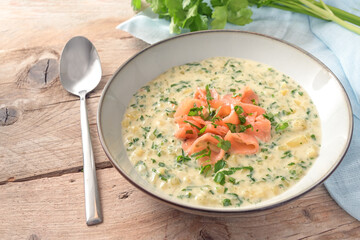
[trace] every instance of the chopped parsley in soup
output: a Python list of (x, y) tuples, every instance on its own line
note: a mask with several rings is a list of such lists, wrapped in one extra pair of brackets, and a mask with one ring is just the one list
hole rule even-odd
[(320, 120), (316, 109), (308, 94), (294, 80), (269, 66), (253, 61), (236, 58), (216, 57), (201, 61), (173, 67), (140, 89), (133, 97), (127, 109), (122, 123), (123, 138), (129, 159), (140, 174), (158, 189), (171, 196), (193, 204), (217, 207), (240, 207), (261, 202), (285, 191), (302, 178), (318, 156), (321, 139)]

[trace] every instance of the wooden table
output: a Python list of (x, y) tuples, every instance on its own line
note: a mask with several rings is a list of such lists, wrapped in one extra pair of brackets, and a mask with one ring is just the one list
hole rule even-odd
[[(127, 33), (114, 29), (118, 24), (134, 16), (129, 0), (91, 0), (83, 1), (63, 0), (59, 1), (43, 0), (24, 0), (20, 1), (2, 0), (0, 6), (0, 239), (184, 239), (360, 239), (360, 223), (345, 212), (332, 200), (323, 185), (291, 203), (266, 211), (248, 214), (235, 218), (213, 218), (191, 215), (170, 208), (144, 194), (126, 181), (112, 166), (102, 150), (98, 139), (96, 127), (96, 114), (99, 98), (104, 86), (118, 67), (131, 56), (149, 45)], [(92, 41), (98, 50), (102, 63), (103, 75), (100, 85), (89, 95), (88, 104), (89, 119), (104, 217), (104, 222), (99, 225), (88, 227), (85, 222), (79, 102), (78, 98), (67, 93), (61, 86), (58, 74), (59, 58), (63, 47), (70, 38), (77, 35), (84, 35)]]

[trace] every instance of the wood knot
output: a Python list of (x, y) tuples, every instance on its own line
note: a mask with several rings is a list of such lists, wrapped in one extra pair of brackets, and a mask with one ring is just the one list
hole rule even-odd
[(28, 239), (29, 240), (40, 240), (42, 239), (35, 234), (31, 234)]
[(303, 209), (302, 212), (303, 216), (307, 219), (311, 221), (313, 221), (313, 217), (309, 210), (307, 209)]
[(14, 107), (2, 107), (4, 108), (0, 108), (0, 126), (4, 126), (13, 124), (14, 123), (18, 120), (18, 112), (16, 108)]
[(40, 87), (45, 87), (50, 84), (58, 77), (59, 73), (59, 65), (57, 60), (52, 58), (45, 58), (47, 59), (42, 59), (37, 62), (29, 69), (28, 73), (28, 77), (31, 82)]
[(227, 225), (225, 225), (221, 223), (207, 223), (203, 225), (197, 237), (198, 240), (226, 240), (231, 239), (231, 238)]
[(204, 229), (201, 229), (199, 233), (198, 240), (213, 240), (212, 236)]
[(132, 191), (123, 191), (125, 192), (121, 192), (118, 196), (119, 199), (126, 199), (134, 192)]

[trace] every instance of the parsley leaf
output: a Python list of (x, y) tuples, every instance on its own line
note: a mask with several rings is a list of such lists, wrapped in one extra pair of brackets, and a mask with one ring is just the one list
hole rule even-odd
[(227, 20), (227, 6), (216, 6), (213, 11), (212, 16), (213, 20), (211, 23), (212, 29), (222, 29), (225, 27)]
[(227, 151), (231, 148), (231, 144), (230, 141), (223, 140), (223, 139), (216, 135), (211, 136), (213, 137), (219, 141), (217, 145), (217, 147), (219, 147), (225, 151)]
[(223, 199), (223, 206), (228, 206), (232, 205), (231, 202), (231, 200), (229, 199)]
[(239, 132), (246, 132), (244, 131), (250, 128), (252, 128), (254, 127), (250, 124), (246, 125), (239, 125)]
[[(197, 107), (191, 108), (188, 114), (188, 116), (200, 116), (201, 114), (202, 109), (203, 111), (203, 106), (199, 107)], [(200, 115), (199, 113), (200, 111)]]
[(211, 152), (210, 148), (205, 148), (207, 149), (204, 149), (198, 152), (191, 155), (191, 157), (196, 157), (194, 158), (199, 159), (207, 156), (210, 157), (211, 153)]
[(214, 173), (218, 172), (220, 170), (225, 167), (226, 163), (224, 160), (219, 160), (219, 161), (215, 163), (214, 168)]
[[(247, 8), (247, 6), (242, 8), (237, 8), (230, 6), (229, 6), (228, 15), (228, 22), (238, 25), (242, 26), (252, 22), (251, 15), (252, 17), (252, 13), (251, 9)], [(239, 2), (240, 4), (246, 2), (244, 1), (240, 1), (232, 0), (229, 5), (232, 3), (234, 3)]]
[(219, 185), (224, 185), (225, 183), (225, 174), (222, 172), (217, 172), (214, 177), (214, 180), (215, 182), (221, 184)]
[(203, 134), (204, 133), (207, 127), (206, 125), (198, 131), (200, 132), (198, 133)]
[(238, 116), (239, 119), (241, 124), (245, 124), (246, 120), (246, 119), (242, 114), (244, 111), (242, 107), (238, 105), (237, 104), (234, 108), (234, 110)]
[(236, 133), (236, 125), (231, 123), (226, 123), (226, 125), (230, 128), (228, 129), (232, 132), (230, 133)]
[(132, 6), (134, 10), (140, 10), (141, 8), (141, 0), (132, 0), (131, 2), (131, 6)]
[(316, 137), (313, 133), (310, 137), (315, 141), (316, 141)]
[(207, 164), (207, 165), (201, 167), (200, 172), (200, 174), (204, 174), (205, 178), (210, 171), (211, 169), (211, 164)]
[(191, 158), (187, 156), (186, 157), (183, 149), (182, 151), (182, 155), (177, 156), (176, 161), (179, 163), (183, 163), (187, 162), (191, 160)]
[(228, 195), (231, 195), (235, 197), (238, 202), (236, 205), (236, 206), (240, 206), (243, 202), (239, 196), (237, 195), (239, 194), (233, 193), (228, 193)]
[(271, 113), (265, 113), (262, 115), (272, 123), (275, 122), (275, 119), (273, 114)]
[(286, 150), (281, 158), (282, 159), (289, 157), (287, 158), (289, 158), (293, 156), (290, 150), (287, 151)]
[(206, 91), (206, 100), (208, 101), (213, 100), (213, 98), (209, 89), (209, 85), (206, 85), (205, 89)]
[(277, 125), (275, 128), (276, 131), (279, 132), (277, 131), (282, 131), (286, 129), (289, 125), (288, 122), (282, 122), (278, 124)]
[(199, 130), (201, 130), (201, 128), (194, 124), (188, 121), (184, 120), (184, 122), (189, 124)]

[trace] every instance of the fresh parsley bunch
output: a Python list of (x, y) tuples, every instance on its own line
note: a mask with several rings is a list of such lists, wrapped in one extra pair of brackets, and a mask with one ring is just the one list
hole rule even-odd
[[(150, 5), (154, 13), (158, 14), (160, 18), (164, 18), (170, 20), (170, 33), (180, 33), (182, 29), (188, 29), (191, 31), (205, 30), (209, 28), (209, 22), (212, 29), (220, 29), (224, 28), (226, 23), (228, 22), (239, 25), (244, 25), (251, 22), (252, 11), (249, 7), (248, 0), (211, 0), (211, 8), (207, 3), (202, 0), (146, 0)], [(141, 6), (141, 0), (132, 0), (132, 5), (135, 10), (140, 10)]]
[[(333, 21), (347, 29), (360, 35), (360, 17), (326, 4), (321, 0), (211, 0), (209, 5), (203, 0), (146, 0), (152, 9), (160, 18), (164, 18), (170, 20), (170, 33), (181, 33), (181, 29), (188, 29), (191, 31), (205, 30), (211, 27), (211, 29), (220, 29), (224, 28), (227, 22), (239, 25), (245, 25), (251, 22), (252, 11), (250, 6), (279, 8), (283, 10), (301, 13), (314, 17), (329, 21)], [(141, 0), (132, 0), (131, 4), (135, 10), (141, 10)]]

